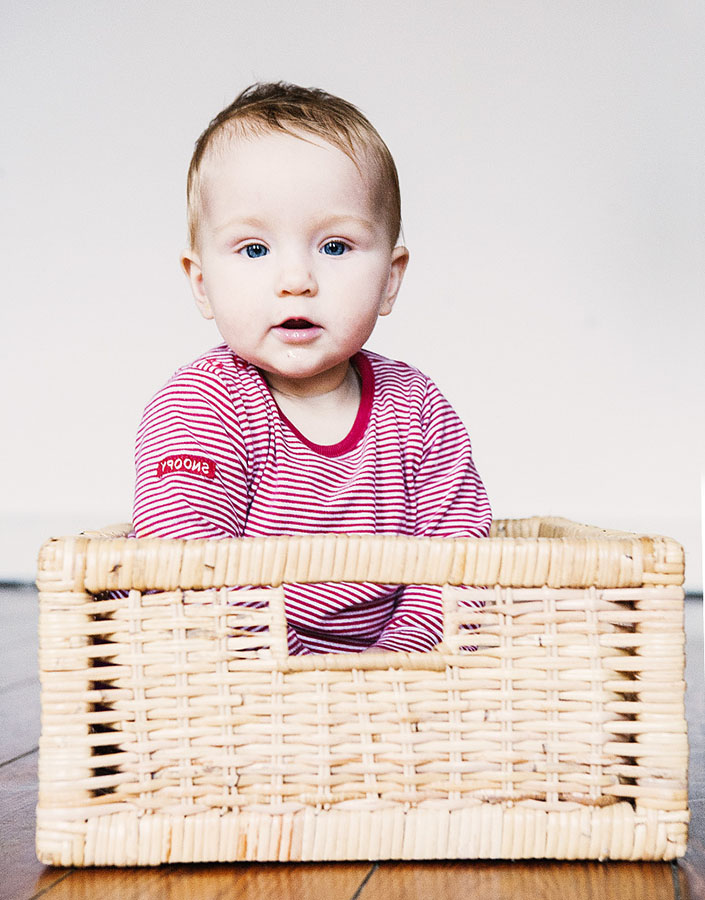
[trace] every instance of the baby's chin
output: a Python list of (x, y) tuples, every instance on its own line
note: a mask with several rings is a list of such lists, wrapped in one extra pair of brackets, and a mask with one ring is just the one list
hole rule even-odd
[(322, 365), (318, 366), (295, 365), (273, 368), (258, 366), (260, 372), (271, 389), (292, 395), (304, 397), (321, 395), (336, 390), (344, 381), (350, 368), (350, 361), (346, 359), (331, 366)]

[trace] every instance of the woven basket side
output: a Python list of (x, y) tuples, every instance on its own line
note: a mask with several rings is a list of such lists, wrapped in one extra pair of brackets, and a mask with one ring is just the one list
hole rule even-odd
[(87, 550), (86, 585), (90, 590), (202, 589), (221, 586), (270, 585), (299, 582), (318, 583), (336, 581), (414, 584), (471, 584), (482, 586), (536, 587), (546, 585), (553, 587), (626, 587), (647, 584), (682, 584), (682, 568), (668, 563), (646, 571), (640, 540), (600, 541), (557, 539), (428, 539), (391, 536), (299, 535), (288, 537), (251, 538), (215, 541), (177, 541), (156, 539), (91, 541)]
[[(62, 865), (78, 835), (85, 851), (82, 864), (93, 866), (156, 866), (164, 864), (247, 861), (414, 860), (487, 859), (626, 860), (671, 860), (684, 853), (684, 843), (674, 840), (678, 826), (655, 813), (647, 817), (636, 814), (631, 804), (625, 802), (610, 806), (553, 811), (520, 807), (504, 808), (499, 804), (466, 805), (451, 809), (404, 810), (400, 808), (354, 811), (306, 809), (284, 816), (262, 812), (199, 813), (180, 818), (166, 814), (140, 815), (139, 811), (88, 817), (79, 824), (73, 819), (46, 821), (40, 809), (38, 822), (53, 838), (42, 854), (44, 864)], [(546, 877), (540, 868), (535, 868), (537, 889)], [(634, 883), (643, 888), (643, 874), (634, 874)]]
[[(453, 856), (671, 858), (684, 852), (687, 820), (682, 692), (682, 591), (672, 587), (633, 589), (504, 589), (444, 592), (446, 627), (442, 648), (435, 654), (357, 657), (366, 664), (339, 666), (340, 656), (325, 655), (306, 668), (283, 658), (282, 590), (131, 593), (126, 597), (49, 597), (42, 603), (44, 710), (39, 831), (42, 860), (63, 864), (124, 864), (223, 859), (334, 859)], [(474, 822), (493, 838), (478, 842), (467, 828)], [(129, 849), (117, 848), (115, 835), (130, 833)], [(363, 825), (371, 840), (361, 849), (357, 828)], [(275, 844), (260, 841), (252, 829), (269, 835)], [(402, 848), (388, 836), (403, 832)], [(444, 665), (423, 665), (438, 657)]]
[[(554, 518), (499, 522), (492, 538), (451, 540), (382, 536), (317, 535), (218, 541), (126, 540), (126, 529), (49, 541), (41, 550), (39, 567), (42, 716), (37, 844), (41, 860), (61, 865), (158, 863), (183, 860), (527, 857), (669, 859), (683, 854), (687, 836), (687, 740), (684, 713), (682, 551), (671, 539), (609, 532)], [(337, 581), (444, 584), (445, 637), (435, 652), (426, 654), (336, 654), (288, 658), (283, 585), (289, 581)]]
[(85, 588), (86, 555), (91, 541), (88, 537), (78, 536), (72, 536), (47, 540), (40, 549), (38, 560), (37, 585), (40, 592), (77, 591), (82, 592)]
[(689, 752), (685, 711), (685, 653), (684, 596), (682, 591), (673, 600), (664, 589), (647, 592), (633, 604), (637, 618), (635, 630), (634, 653), (639, 663), (638, 675), (640, 704), (634, 738), (637, 746), (639, 771), (633, 782), (636, 812), (653, 815), (655, 809), (683, 816), (681, 838), (684, 846), (687, 838), (688, 804), (688, 788), (687, 781)]
[(626, 540), (638, 541), (641, 546), (642, 567), (644, 584), (683, 584), (685, 562), (683, 548), (678, 542), (668, 536), (636, 534), (622, 531), (602, 529), (595, 526), (583, 525), (559, 517), (544, 517), (539, 520), (538, 533), (540, 537), (553, 537), (577, 539), (584, 538), (602, 541), (607, 540), (620, 542)]
[[(93, 680), (92, 639), (90, 632), (94, 610), (94, 596), (83, 588), (88, 539), (70, 538), (46, 543), (40, 551), (37, 585), (39, 589), (39, 665), (41, 685), (41, 734), (39, 742), (39, 806), (48, 818), (72, 806), (91, 803), (93, 797), (92, 780), (95, 775), (96, 764), (92, 740)], [(83, 864), (83, 839), (75, 830), (71, 836), (60, 840), (53, 851), (60, 865)], [(50, 847), (56, 845), (56, 833), (51, 827), (44, 832), (37, 830), (37, 843)]]
[(127, 539), (130, 523), (47, 542), (41, 552), (39, 582), (45, 581), (49, 570), (57, 584), (73, 584), (97, 593), (104, 590), (189, 589), (250, 585), (278, 585), (291, 582), (366, 581), (417, 584), (473, 584), (478, 586), (537, 587), (633, 587), (652, 584), (683, 584), (684, 558), (682, 546), (668, 537), (603, 530), (554, 517), (535, 517), (528, 519), (494, 521), (490, 538), (474, 539), (419, 538), (394, 535), (302, 535), (210, 541), (202, 540)]
[(540, 516), (515, 519), (494, 519), (491, 526), (490, 533), (490, 537), (504, 537), (535, 538), (539, 537), (540, 528), (542, 520)]
[(300, 582), (316, 583), (337, 581), (412, 584), (471, 584), (479, 586), (536, 587), (634, 587), (651, 584), (681, 584), (683, 579), (682, 551), (675, 543), (663, 538), (540, 538), (433, 539), (390, 535), (348, 535), (282, 536), (221, 540), (91, 539), (86, 549), (86, 586), (91, 590), (201, 589), (226, 586), (271, 585)]

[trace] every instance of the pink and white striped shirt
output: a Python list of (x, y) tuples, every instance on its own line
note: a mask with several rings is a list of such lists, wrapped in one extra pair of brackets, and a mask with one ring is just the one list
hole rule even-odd
[[(361, 403), (349, 435), (335, 445), (316, 445), (303, 436), (280, 411), (258, 369), (237, 356), (223, 343), (177, 371), (146, 407), (138, 432), (136, 450), (136, 487), (133, 522), (137, 537), (213, 538), (323, 532), (455, 536), (486, 536), (492, 517), (487, 496), (472, 460), (470, 442), (465, 427), (435, 385), (414, 367), (362, 350), (352, 359), (361, 379)], [(366, 584), (286, 585), (290, 653), (359, 651), (372, 645), (391, 650), (427, 650), (441, 640), (442, 622), (439, 588)]]

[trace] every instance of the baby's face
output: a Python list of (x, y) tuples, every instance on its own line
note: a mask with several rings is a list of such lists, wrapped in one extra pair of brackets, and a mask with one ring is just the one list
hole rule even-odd
[(182, 260), (202, 315), (214, 319), (223, 338), (234, 352), (262, 370), (272, 386), (302, 395), (323, 393), (347, 367), (349, 358), (361, 348), (371, 334), (378, 316), (390, 313), (409, 257), (404, 247), (391, 248), (386, 223), (365, 176), (342, 151), (322, 140), (275, 133), (235, 139), (204, 161), (199, 249), (187, 251)]

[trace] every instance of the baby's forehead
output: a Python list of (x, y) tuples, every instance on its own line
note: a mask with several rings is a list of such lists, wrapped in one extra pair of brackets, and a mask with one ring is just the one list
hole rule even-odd
[(242, 146), (257, 146), (257, 144), (270, 144), (280, 138), (284, 138), (282, 154), (287, 153), (286, 142), (293, 139), (301, 144), (328, 150), (337, 155), (341, 153), (352, 162), (363, 180), (375, 181), (379, 175), (379, 166), (375, 164), (374, 155), (362, 141), (354, 144), (337, 135), (325, 135), (300, 128), (283, 129), (277, 128), (265, 128), (244, 123), (229, 123), (215, 132), (203, 155), (200, 168), (203, 173), (213, 169), (228, 158)]
[(315, 134), (269, 131), (241, 134), (237, 133), (225, 134), (204, 154), (199, 181), (200, 203), (205, 214), (213, 204), (228, 196), (270, 203), (299, 191), (303, 185), (308, 185), (317, 198), (336, 206), (355, 197), (355, 204), (364, 199), (365, 204), (378, 205), (379, 183), (377, 172), (364, 154), (356, 155)]
[[(268, 202), (272, 200), (274, 188), (277, 184), (288, 194), (289, 187), (298, 184), (297, 160), (303, 159), (303, 171), (308, 179), (312, 170), (316, 192), (320, 186), (332, 207), (345, 206), (345, 201), (353, 195), (365, 202), (374, 220), (386, 220), (392, 242), (396, 242), (398, 232), (383, 168), (376, 154), (362, 142), (353, 145), (351, 140), (296, 128), (288, 129), (253, 127), (230, 122), (213, 134), (204, 151), (189, 190), (190, 227), (194, 236), (203, 216), (210, 217), (214, 204), (219, 207), (225, 200), (220, 189), (239, 192), (241, 185), (251, 197), (250, 187), (260, 185)], [(313, 151), (311, 157), (304, 151), (307, 146)]]

